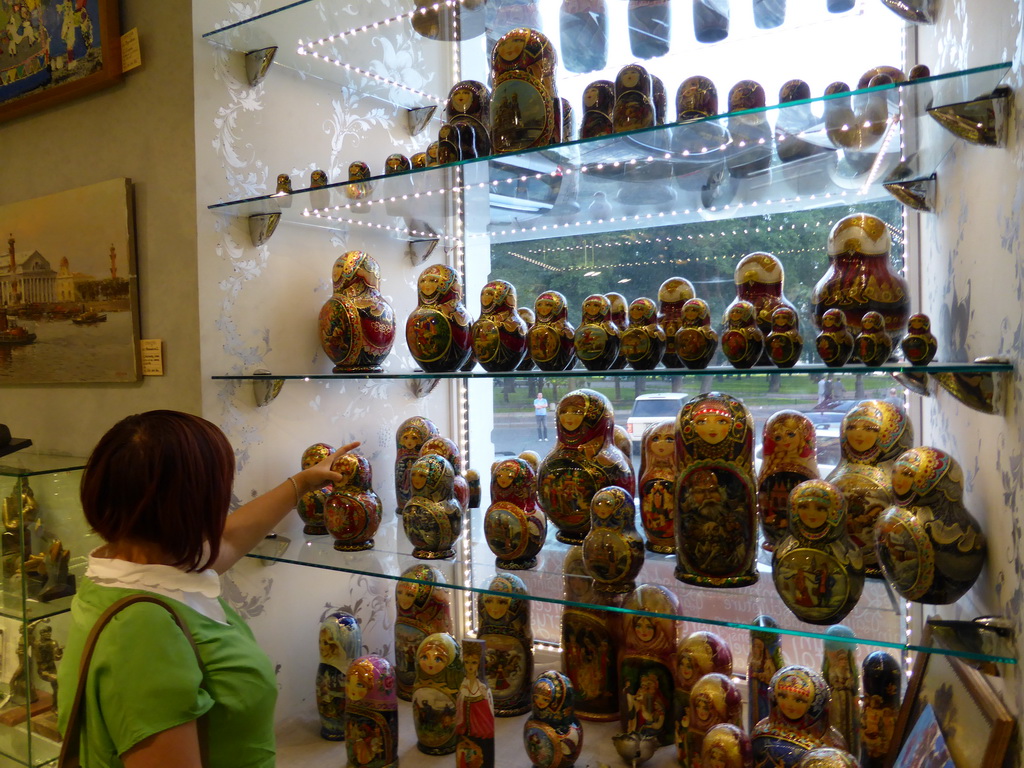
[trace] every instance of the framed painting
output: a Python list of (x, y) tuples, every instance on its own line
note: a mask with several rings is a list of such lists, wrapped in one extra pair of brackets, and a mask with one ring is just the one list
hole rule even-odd
[(0, 257), (0, 385), (117, 382), (134, 382), (140, 379), (138, 300), (134, 242), (134, 218), (131, 180), (121, 178), (0, 207), (0, 232), (8, 233), (7, 252)]
[(930, 705), (925, 705), (918, 720), (914, 725), (900, 751), (892, 768), (956, 768), (947, 747), (934, 711)]
[(117, 82), (122, 76), (118, 0), (0, 0), (0, 123), (94, 91)]

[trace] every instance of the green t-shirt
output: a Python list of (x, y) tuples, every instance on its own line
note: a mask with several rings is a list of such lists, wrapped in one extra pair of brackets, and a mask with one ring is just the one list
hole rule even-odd
[[(122, 766), (120, 755), (145, 738), (207, 714), (205, 728), (209, 768), (273, 766), (275, 762), (273, 723), (277, 690), (272, 665), (243, 620), (221, 599), (229, 625), (221, 624), (176, 601), (165, 600), (176, 608), (192, 632), (206, 671), (202, 674), (186, 637), (163, 607), (146, 603), (130, 605), (111, 620), (99, 635), (87, 678), (81, 719), (82, 727), (81, 755), (84, 768)], [(71, 607), (72, 626), (58, 675), (59, 728), (63, 733), (77, 684), (81, 656), (86, 636), (102, 612), (114, 601), (140, 591), (99, 585), (84, 577)]]

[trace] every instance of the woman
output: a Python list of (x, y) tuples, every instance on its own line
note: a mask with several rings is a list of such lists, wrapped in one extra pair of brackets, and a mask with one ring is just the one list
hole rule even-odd
[(134, 604), (115, 616), (100, 633), (88, 673), (80, 717), (82, 765), (124, 765), (130, 768), (170, 765), (199, 768), (204, 760), (210, 766), (274, 766), (273, 715), (276, 691), (273, 667), (242, 620), (220, 596), (220, 577), (294, 509), (301, 495), (342, 478), (330, 469), (335, 458), (360, 444), (352, 443), (228, 515), (234, 475), (234, 453), (224, 434), (212, 422), (176, 411), (153, 411), (123, 418), (102, 437), (89, 459), (82, 479), (81, 498), (85, 518), (105, 543), (90, 554), (87, 570), (72, 605), (72, 625), (59, 674), (59, 725), (66, 728), (86, 636), (102, 612), (119, 598), (136, 593), (157, 594), (175, 608), (188, 626), (204, 664), (201, 669), (186, 637), (163, 608), (149, 603)]

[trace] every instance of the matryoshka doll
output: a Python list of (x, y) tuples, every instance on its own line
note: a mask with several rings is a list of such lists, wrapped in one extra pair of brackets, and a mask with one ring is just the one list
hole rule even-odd
[(464, 475), (469, 488), (469, 501), (468, 505), (470, 509), (479, 509), (481, 501), (481, 484), (479, 472), (474, 469), (470, 468), (465, 470)]
[(644, 548), (642, 539), (635, 527), (635, 507), (633, 497), (626, 489), (616, 486), (610, 486), (597, 491), (591, 502), (591, 525), (582, 545), (585, 569), (595, 580), (595, 590), (618, 593), (631, 592), (635, 587), (635, 578), (642, 568), (644, 561)]
[(805, 753), (796, 764), (796, 768), (862, 768), (856, 758), (847, 750), (834, 747), (818, 747)]
[(892, 504), (892, 468), (897, 457), (913, 445), (913, 427), (902, 406), (882, 400), (867, 400), (858, 404), (847, 413), (840, 425), (841, 461), (826, 479), (839, 489), (847, 503), (847, 523), (850, 539), (860, 548), (866, 575), (879, 577), (881, 573), (875, 548), (875, 524), (882, 512)]
[(642, 437), (640, 474), (638, 479), (640, 502), (640, 519), (646, 538), (646, 548), (654, 552), (671, 554), (675, 552), (674, 509), (676, 470), (675, 441), (675, 419), (667, 418), (646, 428)]
[(762, 86), (754, 80), (742, 80), (734, 85), (729, 94), (729, 110), (730, 116), (727, 120), (727, 127), (732, 139), (726, 162), (730, 175), (737, 178), (746, 178), (768, 171), (774, 152), (773, 130), (764, 112), (766, 104), (766, 95)]
[(346, 687), (347, 697), (346, 748), (349, 765), (370, 768), (396, 768), (398, 764), (398, 750), (399, 720), (396, 690), (397, 684), (394, 669), (387, 659), (376, 655), (365, 655), (354, 660), (349, 667)]
[(742, 719), (742, 696), (739, 689), (727, 674), (712, 672), (701, 677), (694, 685), (690, 692), (689, 703), (687, 711), (687, 727), (686, 740), (687, 760), (680, 764), (692, 768), (703, 768), (703, 763), (701, 757), (704, 737), (712, 727), (721, 724), (729, 724), (740, 727)]
[(853, 353), (855, 344), (855, 337), (848, 327), (844, 311), (836, 308), (830, 308), (824, 312), (821, 318), (821, 329), (814, 340), (818, 354), (823, 363), (830, 367), (841, 367), (849, 361)]
[[(755, 308), (755, 319), (759, 329), (765, 337), (772, 331), (772, 316), (774, 311), (781, 307), (788, 307), (796, 315), (796, 307), (784, 296), (784, 268), (779, 259), (771, 253), (757, 251), (744, 256), (738, 263), (734, 272), (734, 281), (736, 288), (736, 298), (730, 306), (741, 300), (749, 301)], [(759, 364), (771, 364), (766, 350), (759, 359)], [(797, 320), (795, 329), (799, 331), (799, 321)]]
[(420, 450), (420, 457), (435, 454), (443, 457), (451, 464), (454, 474), (454, 494), (456, 499), (462, 507), (464, 512), (468, 512), (470, 491), (468, 480), (463, 476), (461, 452), (456, 444), (451, 439), (440, 436), (434, 436), (425, 441)]
[(576, 359), (574, 340), (575, 329), (567, 319), (568, 315), (565, 296), (556, 291), (547, 291), (538, 296), (535, 303), (535, 323), (528, 333), (529, 353), (537, 368), (546, 371), (558, 371), (572, 368)]
[(501, 568), (512, 569), (529, 569), (536, 565), (538, 555), (546, 538), (547, 521), (537, 504), (536, 472), (528, 462), (520, 458), (501, 459), (493, 465), (490, 492), (491, 503), (486, 512), (484, 523), (485, 538), (491, 550), (496, 556), (496, 565)]
[(620, 330), (611, 320), (611, 303), (607, 297), (601, 294), (594, 294), (587, 297), (583, 303), (581, 325), (575, 330), (574, 343), (577, 357), (588, 370), (608, 370), (618, 358), (620, 343)]
[[(624, 335), (629, 323), (628, 314), (628, 306), (626, 298), (621, 293), (615, 292), (610, 292), (605, 295), (611, 304), (610, 317), (611, 321), (618, 328), (620, 335)], [(620, 343), (619, 353), (611, 367), (614, 369), (621, 369), (626, 367), (627, 361), (624, 349)]]
[(902, 351), (907, 361), (914, 365), (927, 365), (935, 357), (937, 350), (937, 340), (930, 330), (930, 320), (927, 315), (918, 313), (910, 316), (908, 323), (908, 329), (907, 333), (900, 342)]
[(618, 73), (615, 82), (615, 103), (612, 115), (614, 132), (624, 132), (648, 128), (656, 125), (656, 113), (654, 104), (651, 78), (645, 67), (635, 63), (624, 66)]
[(779, 368), (791, 368), (799, 361), (803, 348), (803, 339), (798, 329), (798, 318), (796, 312), (788, 307), (779, 307), (771, 313), (771, 330), (765, 338), (765, 349), (770, 360)]
[(760, 721), (751, 731), (754, 764), (793, 768), (806, 751), (823, 746), (840, 746), (828, 723), (829, 688), (820, 674), (805, 666), (791, 665), (778, 671), (771, 681), (769, 698), (770, 708), (768, 716)]
[(894, 504), (886, 509), (875, 524), (876, 549), (882, 569), (889, 583), (904, 599), (929, 604), (950, 604), (956, 602), (973, 586), (985, 562), (987, 551), (986, 538), (977, 521), (965, 507), (963, 501), (963, 473), (957, 461), (947, 453), (936, 448), (921, 446), (902, 453), (894, 464), (891, 475)]
[(583, 741), (583, 731), (574, 711), (575, 698), (572, 684), (566, 676), (554, 670), (550, 670), (541, 674), (533, 683), (531, 691), (532, 711), (531, 717), (525, 722), (523, 736), (525, 749), (532, 764), (538, 768), (572, 768), (582, 749)]
[(560, 47), (564, 66), (569, 72), (582, 73), (602, 70), (607, 66), (608, 48), (608, 21), (606, 0), (563, 0), (559, 13)]
[(375, 260), (363, 251), (350, 251), (337, 258), (332, 271), (333, 293), (321, 308), (319, 315), (319, 329), (321, 345), (328, 356), (335, 364), (333, 372), (360, 371), (380, 371), (382, 363), (392, 349), (396, 332), (395, 313), (379, 292), (380, 270)]
[(535, 365), (529, 349), (529, 334), (535, 323), (536, 319), (534, 311), (527, 307), (519, 306), (516, 310), (526, 327), (527, 351), (522, 360), (515, 370), (528, 371), (533, 369)]
[[(641, 584), (624, 600), (623, 639), (619, 657), (620, 678), (620, 718), (623, 731), (656, 738), (661, 745), (673, 744), (675, 739), (674, 696), (677, 640), (675, 620), (670, 616), (678, 616), (680, 608), (677, 597), (666, 588), (656, 584)], [(648, 614), (665, 614), (664, 618)]]
[[(329, 483), (321, 487), (308, 492), (300, 497), (296, 508), (304, 524), (303, 533), (307, 535), (322, 535), (328, 533), (324, 521), (324, 508), (327, 497), (332, 491), (333, 485)], [(300, 463), (302, 470), (314, 466), (334, 452), (334, 448), (325, 443), (314, 443), (303, 452)]]
[(864, 582), (864, 568), (860, 549), (851, 542), (846, 527), (846, 503), (838, 488), (825, 480), (807, 480), (796, 486), (790, 496), (789, 531), (773, 552), (772, 573), (774, 584), (782, 600), (798, 618), (810, 624), (831, 625), (842, 620), (860, 599)]
[(445, 265), (430, 265), (418, 277), (418, 306), (408, 317), (406, 325), (406, 337), (410, 353), (423, 370), (429, 372), (457, 371), (469, 360), (472, 351), (471, 327), (472, 319), (463, 304), (461, 277), (457, 271)]
[(462, 532), (463, 508), (454, 496), (454, 471), (447, 459), (435, 454), (431, 454), (417, 459), (410, 471), (410, 483), (412, 495), (403, 512), (403, 525), (406, 536), (413, 546), (412, 556), (422, 559), (439, 559), (451, 557), (455, 554), (455, 545)]
[(885, 767), (901, 705), (901, 692), (902, 676), (900, 665), (892, 655), (884, 651), (874, 651), (865, 658), (862, 665), (863, 681), (863, 693), (860, 729), (862, 738), (860, 756), (862, 768), (881, 768)]
[(337, 610), (329, 613), (320, 622), (318, 646), (320, 657), (316, 678), (316, 700), (321, 722), (320, 737), (330, 741), (344, 741), (346, 729), (346, 675), (351, 661), (361, 654), (362, 644), (361, 628), (353, 615), (343, 611)]
[(622, 453), (630, 470), (632, 482), (627, 485), (622, 486), (632, 495), (636, 494), (635, 480), (636, 474), (632, 459), (632, 454), (633, 446), (631, 436), (627, 429), (620, 424), (613, 424), (613, 441), (615, 445)]
[(613, 408), (607, 397), (595, 390), (581, 389), (569, 393), (560, 400), (556, 412), (557, 444), (541, 463), (538, 475), (539, 502), (549, 521), (558, 529), (557, 538), (564, 543), (581, 544), (590, 527), (590, 503), (595, 493), (602, 488), (613, 485), (626, 488), (634, 487), (635, 479), (626, 457), (613, 441)]
[(705, 768), (753, 768), (752, 744), (749, 737), (741, 727), (727, 723), (723, 723), (713, 726), (705, 735), (701, 751), (701, 765)]
[(583, 94), (583, 112), (580, 127), (580, 138), (585, 139), (608, 135), (614, 132), (612, 117), (615, 101), (615, 91), (614, 82), (607, 80), (598, 80), (589, 84)]
[(758, 529), (755, 486), (752, 474), (753, 420), (750, 413), (739, 399), (718, 392), (699, 394), (684, 403), (676, 420), (676, 446), (678, 470), (675, 527), (677, 564), (675, 572), (676, 578), (689, 584), (718, 587), (738, 587), (755, 583), (758, 577), (755, 561)]
[(474, 354), (482, 367), (488, 372), (503, 372), (515, 370), (527, 354), (527, 326), (517, 312), (515, 287), (505, 280), (493, 280), (485, 285), (481, 292), (481, 315), (472, 326), (472, 339)]
[(456, 767), (461, 768), (493, 768), (495, 764), (494, 750), (495, 716), (493, 700), (486, 678), (486, 645), (485, 641), (466, 638), (462, 641), (463, 661), (465, 669), (465, 677), (460, 686), (456, 701), (456, 730), (458, 737), (456, 752)]
[(535, 29), (520, 26), (505, 33), (494, 46), (491, 55), (493, 87), (490, 109), (491, 141), (494, 153), (511, 152), (560, 142), (562, 133), (561, 107), (558, 99), (555, 80), (557, 54), (547, 37)]
[(666, 368), (679, 368), (683, 366), (683, 361), (678, 355), (675, 348), (676, 334), (682, 324), (683, 312), (683, 304), (695, 296), (693, 285), (690, 281), (680, 277), (670, 277), (661, 284), (658, 293), (659, 309), (658, 320), (666, 335), (666, 349), (662, 360)]
[(347, 208), (351, 213), (366, 213), (370, 211), (368, 198), (373, 194), (374, 183), (366, 180), (372, 178), (372, 172), (367, 164), (357, 160), (349, 165), (348, 179), (350, 183), (343, 187), (346, 196), (353, 201)]
[(677, 356), (688, 369), (704, 369), (714, 356), (718, 348), (719, 338), (717, 333), (712, 327), (709, 307), (703, 299), (693, 298), (683, 303), (681, 323), (675, 335), (675, 348)]
[(784, 163), (800, 160), (823, 152), (827, 150), (801, 138), (802, 134), (808, 133), (818, 121), (807, 102), (811, 99), (811, 88), (805, 81), (798, 79), (788, 80), (780, 87), (778, 105), (790, 105), (780, 110), (775, 127), (775, 147), (780, 161)]
[(824, 653), (821, 672), (831, 691), (829, 714), (829, 722), (842, 735), (850, 752), (856, 754), (860, 752), (860, 697), (859, 672), (856, 660), (857, 645), (853, 643), (854, 633), (849, 627), (839, 624), (828, 628), (825, 633), (834, 639), (826, 639), (823, 644)]
[(671, 26), (671, 3), (667, 0), (630, 0), (628, 7), (628, 20), (630, 47), (631, 53), (638, 58), (647, 59), (663, 56), (669, 51)]
[(690, 698), (691, 691), (697, 682), (706, 675), (716, 673), (725, 676), (731, 675), (733, 662), (731, 650), (725, 640), (713, 633), (706, 631), (695, 631), (678, 643), (676, 661), (676, 685), (674, 701), (675, 705), (677, 755), (681, 765), (688, 765), (694, 762), (693, 757), (699, 758), (699, 745), (695, 756), (689, 751), (687, 735), (688, 730)]
[(416, 679), (412, 700), (413, 720), (417, 738), (417, 748), (427, 755), (440, 755), (451, 754), (456, 750), (457, 738), (455, 727), (456, 697), (465, 675), (460, 644), (449, 633), (436, 633), (427, 636), (420, 644), (416, 652)]
[(870, 367), (877, 367), (883, 365), (890, 358), (893, 348), (893, 340), (885, 330), (884, 320), (879, 312), (869, 311), (863, 315), (861, 323), (861, 332), (855, 337), (855, 351), (857, 356), (864, 365)]
[(398, 683), (398, 696), (404, 700), (411, 700), (415, 681), (416, 651), (421, 641), (428, 635), (438, 632), (453, 633), (450, 590), (444, 586), (446, 580), (440, 570), (422, 562), (403, 571), (395, 589), (396, 607), (395, 636), (395, 664)]
[(477, 635), (478, 639), (485, 641), (487, 648), (487, 680), (493, 696), (495, 714), (501, 717), (516, 716), (529, 710), (529, 688), (533, 673), (533, 638), (530, 617), (530, 601), (526, 599), (527, 591), (524, 582), (515, 574), (498, 574), (488, 584), (486, 593), (477, 594), (477, 603), (480, 620)]
[(372, 487), (372, 468), (365, 456), (349, 452), (338, 457), (332, 465), (332, 470), (342, 475), (344, 479), (333, 484), (333, 489), (327, 498), (324, 510), (324, 519), (327, 530), (335, 538), (334, 549), (341, 551), (357, 551), (373, 548), (374, 538), (382, 518), (382, 503)]
[(786, 666), (782, 648), (782, 635), (776, 631), (779, 627), (776, 621), (768, 615), (758, 615), (752, 625), (758, 628), (750, 631), (750, 647), (747, 666), (748, 696), (748, 728), (752, 731), (756, 724), (769, 715), (769, 697), (770, 685), (775, 673)]
[(699, 193), (715, 179), (716, 186), (721, 187), (728, 179), (723, 148), (727, 147), (731, 141), (722, 121), (704, 119), (717, 115), (719, 111), (717, 88), (711, 79), (701, 74), (685, 78), (676, 91), (676, 102), (677, 121), (685, 124), (674, 128), (670, 144), (677, 155), (673, 160), (675, 178), (678, 185), (684, 189)]
[(629, 309), (629, 326), (622, 335), (621, 347), (624, 351), (624, 355), (630, 366), (636, 370), (650, 370), (656, 368), (663, 358), (667, 339), (664, 330), (657, 321), (657, 307), (654, 301), (645, 297), (640, 297), (631, 302)]
[(819, 478), (820, 474), (816, 459), (816, 435), (814, 426), (806, 416), (794, 410), (783, 410), (775, 413), (765, 422), (763, 436), (762, 461), (757, 481), (758, 511), (764, 539), (763, 548), (771, 552), (781, 541), (788, 531), (788, 508), (790, 493), (797, 484), (806, 480)]
[(395, 470), (396, 512), (401, 515), (405, 505), (411, 496), (409, 472), (413, 463), (419, 458), (422, 445), (426, 440), (439, 434), (439, 430), (430, 420), (420, 416), (415, 416), (407, 419), (401, 423), (396, 431), (396, 453)]
[(488, 129), (490, 117), (490, 93), (482, 82), (472, 80), (464, 80), (455, 84), (449, 92), (445, 108), (445, 118), (448, 124), (456, 128), (459, 141), (457, 159), (462, 160), (485, 156), (491, 154), (491, 145)]
[(747, 369), (758, 363), (764, 351), (764, 337), (756, 322), (756, 310), (753, 304), (744, 300), (739, 300), (730, 305), (723, 320), (723, 331), (721, 335), (721, 347), (724, 357), (736, 368)]

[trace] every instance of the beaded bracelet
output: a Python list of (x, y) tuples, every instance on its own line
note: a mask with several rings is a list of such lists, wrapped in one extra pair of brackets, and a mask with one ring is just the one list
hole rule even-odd
[(295, 502), (296, 506), (299, 504), (301, 496), (294, 476), (289, 476), (288, 480), (290, 481), (293, 487), (295, 494)]

